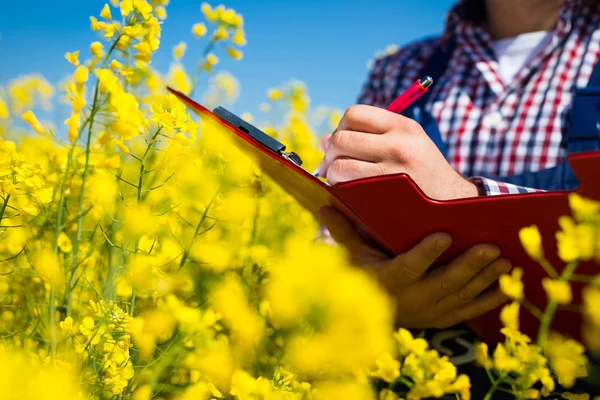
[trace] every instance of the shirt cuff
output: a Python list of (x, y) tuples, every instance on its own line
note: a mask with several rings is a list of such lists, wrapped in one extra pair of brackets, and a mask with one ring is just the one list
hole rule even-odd
[(473, 183), (478, 187), (480, 195), (485, 196), (531, 193), (540, 192), (544, 192), (544, 190), (520, 186), (491, 179), (482, 177), (473, 177), (468, 180)]

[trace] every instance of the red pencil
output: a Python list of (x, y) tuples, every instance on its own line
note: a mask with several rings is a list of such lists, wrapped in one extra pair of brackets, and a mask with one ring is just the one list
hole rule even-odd
[(412, 104), (420, 97), (427, 92), (429, 87), (433, 82), (433, 78), (427, 76), (422, 79), (416, 81), (405, 91), (398, 96), (386, 109), (395, 113), (400, 113), (410, 106)]

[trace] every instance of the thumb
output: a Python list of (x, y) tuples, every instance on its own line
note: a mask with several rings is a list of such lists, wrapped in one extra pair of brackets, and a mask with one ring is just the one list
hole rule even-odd
[(367, 245), (364, 239), (348, 219), (342, 213), (329, 206), (319, 209), (319, 216), (322, 222), (328, 229), (333, 239), (338, 243), (342, 245), (352, 252), (353, 250), (364, 249)]

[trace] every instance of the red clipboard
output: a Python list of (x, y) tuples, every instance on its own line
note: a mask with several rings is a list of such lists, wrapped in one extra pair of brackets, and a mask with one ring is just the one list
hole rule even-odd
[[(433, 200), (427, 197), (407, 174), (397, 174), (361, 179), (329, 186), (299, 166), (294, 157), (284, 151), (277, 152), (252, 137), (250, 129), (263, 133), (240, 119), (232, 118), (212, 112), (178, 91), (167, 88), (196, 113), (215, 122), (231, 135), (234, 145), (255, 160), (260, 168), (303, 206), (315, 215), (322, 206), (333, 205), (391, 254), (399, 254), (411, 248), (426, 236), (434, 232), (448, 232), (453, 238), (452, 245), (439, 260), (437, 264), (444, 264), (477, 243), (487, 242), (499, 245), (503, 256), (509, 258), (515, 266), (522, 267), (526, 299), (543, 310), (547, 300), (541, 282), (546, 275), (542, 267), (530, 259), (520, 244), (518, 233), (523, 226), (537, 225), (542, 235), (545, 256), (560, 273), (565, 264), (557, 256), (555, 233), (559, 230), (558, 219), (560, 215), (571, 215), (568, 200), (569, 191), (561, 191), (485, 197), (444, 201)], [(600, 201), (600, 152), (584, 152), (569, 156), (568, 161), (579, 179), (580, 187), (573, 191), (588, 198)], [(486, 342), (495, 343), (504, 339), (500, 332), (499, 309), (467, 322), (468, 326)], [(580, 313), (558, 309), (551, 328), (580, 340), (582, 319)], [(521, 330), (532, 338), (536, 338), (539, 321), (522, 307), (520, 320)], [(600, 268), (592, 262), (582, 262), (577, 269), (576, 274), (593, 275), (600, 273)], [(573, 283), (573, 304), (581, 304), (581, 283)]]

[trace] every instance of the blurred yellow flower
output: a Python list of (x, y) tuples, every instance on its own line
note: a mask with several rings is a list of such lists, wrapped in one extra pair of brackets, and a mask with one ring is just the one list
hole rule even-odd
[(518, 331), (519, 327), (519, 313), (520, 303), (517, 301), (513, 301), (512, 303), (503, 307), (500, 316), (501, 321), (504, 326), (512, 330)]
[(31, 126), (37, 133), (41, 134), (45, 133), (45, 129), (44, 127), (39, 121), (33, 112), (33, 111), (30, 110), (25, 112), (21, 115), (21, 118)]
[(600, 327), (600, 288), (592, 286), (589, 286), (584, 289), (582, 294), (583, 300), (584, 312), (591, 322), (598, 327)]
[(511, 274), (504, 274), (500, 277), (499, 282), (500, 288), (503, 293), (511, 299), (519, 301), (523, 299), (523, 294), (524, 286), (521, 280), (523, 271), (522, 269), (517, 267), (512, 269)]
[(7, 119), (9, 116), (10, 115), (7, 104), (6, 103), (1, 97), (0, 99), (0, 119)]
[(232, 43), (239, 46), (245, 46), (247, 43), (245, 36), (245, 33), (243, 29), (239, 28), (240, 29), (237, 29), (233, 36), (231, 40)]
[(219, 26), (213, 33), (212, 40), (215, 41), (221, 41), (226, 40), (229, 38), (229, 34), (227, 30), (224, 26)]
[(88, 68), (84, 66), (79, 66), (76, 70), (73, 75), (74, 82), (78, 85), (83, 85), (88, 80), (89, 74)]
[(598, 239), (598, 230), (593, 224), (585, 222), (578, 224), (571, 218), (567, 216), (563, 216), (559, 218), (560, 231), (556, 233), (559, 257), (564, 261), (569, 262), (577, 260), (588, 260), (595, 256), (596, 246)]
[(240, 50), (230, 46), (227, 49), (229, 56), (235, 60), (241, 60), (243, 56), (243, 54)]
[(492, 368), (493, 364), (492, 360), (489, 357), (488, 349), (488, 345), (484, 342), (480, 342), (475, 345), (475, 360), (476, 364), (484, 368), (488, 369)]
[(98, 58), (102, 57), (103, 53), (103, 46), (101, 42), (95, 41), (90, 44), (90, 50), (92, 54), (93, 55)]
[(117, 60), (112, 59), (108, 66), (111, 69), (120, 69), (124, 66)]
[(64, 231), (63, 231), (59, 233), (58, 242), (58, 246), (62, 252), (66, 253), (70, 253), (72, 250), (72, 244), (70, 238), (66, 235)]
[(65, 59), (66, 57), (67, 61), (76, 66), (79, 66), (80, 63), (78, 58), (79, 56), (80, 51), (78, 50), (71, 53), (69, 52), (68, 51), (65, 55)]
[(60, 321), (59, 325), (61, 329), (65, 331), (67, 333), (74, 333), (74, 322), (73, 318), (69, 316), (64, 319), (66, 320)]
[(173, 56), (176, 60), (180, 60), (185, 54), (186, 48), (187, 48), (187, 44), (185, 42), (181, 42), (175, 46), (173, 50)]
[(280, 89), (269, 89), (267, 93), (267, 97), (272, 101), (276, 101), (281, 100), (284, 96), (284, 94), (282, 90)]
[(587, 377), (587, 358), (585, 354), (585, 347), (573, 339), (561, 336), (557, 333), (551, 332), (548, 336), (548, 340), (543, 346), (544, 352), (550, 363), (552, 371), (557, 375), (559, 384), (568, 389), (574, 386), (576, 378)]
[(532, 259), (536, 260), (540, 260), (543, 256), (542, 238), (537, 226), (533, 225), (528, 227), (521, 228), (519, 232), (519, 237), (522, 245), (527, 253)]
[(167, 18), (167, 14), (166, 7), (162, 6), (158, 6), (154, 8), (154, 13), (158, 19), (164, 20)]
[(109, 5), (107, 4), (105, 4), (102, 9), (100, 13), (100, 16), (105, 19), (110, 21), (111, 19), (112, 21), (112, 17)]
[(600, 202), (585, 198), (580, 195), (576, 193), (569, 193), (569, 205), (574, 215), (575, 219), (579, 222), (583, 222), (598, 221), (600, 213)]
[(556, 280), (549, 278), (543, 278), (542, 283), (543, 287), (549, 299), (559, 304), (564, 305), (570, 304), (572, 300), (572, 293), (571, 288), (569, 283), (565, 281)]
[(192, 26), (192, 33), (195, 37), (199, 38), (204, 36), (207, 32), (207, 28), (205, 24), (203, 23), (197, 23)]
[(377, 369), (371, 373), (371, 376), (383, 379), (385, 381), (390, 383), (395, 381), (400, 375), (400, 362), (392, 357), (389, 353), (386, 353), (381, 356), (377, 358), (376, 363)]

